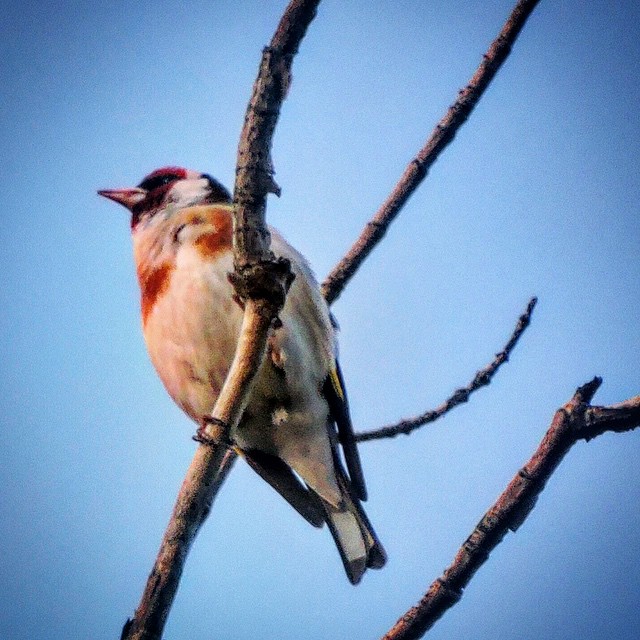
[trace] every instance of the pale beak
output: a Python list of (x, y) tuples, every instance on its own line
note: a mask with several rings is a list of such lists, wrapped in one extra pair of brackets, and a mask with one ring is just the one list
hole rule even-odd
[(121, 189), (115, 189), (99, 190), (97, 193), (102, 196), (114, 201), (124, 206), (131, 211), (136, 204), (142, 200), (143, 200), (147, 193), (144, 189), (138, 188), (125, 188)]

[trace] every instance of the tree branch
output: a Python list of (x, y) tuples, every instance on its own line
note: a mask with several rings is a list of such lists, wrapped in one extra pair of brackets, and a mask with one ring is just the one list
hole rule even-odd
[(269, 192), (279, 194), (280, 190), (273, 178), (274, 172), (270, 154), (272, 139), (282, 103), (287, 93), (290, 82), (291, 64), (309, 24), (314, 17), (320, 0), (292, 0), (285, 11), (269, 46), (264, 49), (259, 71), (245, 117), (237, 159), (234, 201), (236, 208), (234, 231), (234, 242), (236, 249), (236, 270), (241, 272), (245, 265), (269, 259), (269, 234), (265, 223), (266, 197)]
[(514, 43), (529, 16), (540, 0), (519, 0), (498, 36), (491, 45), (478, 68), (465, 88), (460, 91), (457, 99), (434, 129), (430, 137), (415, 158), (410, 162), (394, 189), (371, 220), (367, 223), (360, 236), (342, 260), (335, 266), (322, 285), (322, 291), (329, 304), (335, 302), (348, 282), (374, 247), (380, 242), (389, 227), (409, 198), (420, 184), (440, 154), (453, 139), (457, 131), (464, 123), (509, 54)]
[(464, 589), (474, 574), (488, 558), (490, 553), (502, 540), (509, 530), (516, 531), (532, 510), (547, 481), (571, 447), (580, 439), (589, 440), (608, 431), (619, 432), (632, 430), (640, 425), (640, 395), (619, 404), (606, 407), (590, 406), (590, 402), (602, 381), (599, 377), (577, 389), (571, 400), (557, 411), (546, 434), (532, 457), (518, 472), (494, 504), (485, 514), (472, 533), (462, 545), (450, 566), (433, 582), (420, 602), (405, 613), (382, 640), (415, 640), (423, 636), (447, 610), (461, 598)]
[(254, 379), (266, 352), (268, 331), (283, 305), (292, 278), (289, 262), (275, 259), (269, 250), (270, 240), (265, 221), (266, 197), (269, 191), (276, 191), (270, 154), (271, 140), (282, 102), (286, 96), (292, 61), (320, 0), (293, 0), (287, 8), (269, 47), (264, 51), (258, 76), (247, 111), (239, 145), (234, 201), (235, 209), (233, 242), (235, 271), (231, 280), (244, 307), (243, 323), (233, 362), (204, 433), (211, 441), (198, 447), (179, 493), (155, 563), (134, 618), (124, 625), (121, 638), (131, 640), (160, 640), (175, 595), (190, 546), (209, 513), (213, 501), (236, 456), (228, 448), (231, 430), (238, 424), (249, 397)]
[(521, 336), (530, 324), (531, 316), (537, 302), (537, 298), (533, 296), (530, 300), (524, 313), (519, 317), (518, 322), (509, 340), (502, 350), (495, 357), (493, 361), (476, 373), (472, 381), (465, 387), (457, 389), (451, 396), (435, 409), (427, 411), (416, 417), (404, 419), (395, 424), (368, 431), (355, 434), (356, 440), (360, 442), (383, 438), (394, 437), (400, 434), (407, 435), (416, 429), (428, 423), (434, 422), (455, 407), (468, 401), (470, 395), (482, 387), (488, 385), (501, 365), (507, 362), (512, 351)]

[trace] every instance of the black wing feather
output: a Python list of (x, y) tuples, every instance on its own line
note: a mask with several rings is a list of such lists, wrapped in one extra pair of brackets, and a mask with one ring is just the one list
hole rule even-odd
[(277, 491), (311, 524), (316, 527), (321, 527), (325, 522), (324, 514), (317, 502), (306, 487), (302, 484), (292, 471), (280, 458), (255, 449), (242, 451), (242, 455), (252, 469), (272, 486)]
[(343, 450), (344, 457), (348, 471), (353, 493), (359, 500), (363, 501), (367, 500), (367, 494), (365, 482), (350, 415), (348, 402), (344, 382), (339, 364), (336, 360), (335, 368), (327, 377), (323, 386), (323, 394), (329, 405), (330, 415), (337, 428), (338, 438)]

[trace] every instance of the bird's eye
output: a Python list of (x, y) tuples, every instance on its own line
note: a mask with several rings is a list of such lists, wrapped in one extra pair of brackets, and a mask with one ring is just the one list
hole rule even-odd
[(142, 181), (138, 186), (138, 187), (143, 189), (147, 191), (152, 191), (158, 188), (166, 185), (172, 182), (179, 180), (181, 177), (176, 174), (171, 174), (167, 173), (150, 177)]

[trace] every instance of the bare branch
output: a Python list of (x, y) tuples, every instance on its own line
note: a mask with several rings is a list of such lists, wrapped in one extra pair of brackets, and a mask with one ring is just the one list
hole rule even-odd
[(492, 362), (476, 373), (472, 381), (465, 387), (457, 389), (451, 396), (435, 409), (427, 411), (420, 415), (412, 418), (404, 419), (397, 423), (369, 431), (357, 433), (355, 437), (359, 441), (364, 441), (392, 437), (402, 434), (408, 434), (416, 429), (440, 418), (455, 407), (468, 401), (470, 395), (482, 387), (488, 385), (500, 366), (508, 360), (511, 352), (530, 323), (531, 315), (538, 299), (534, 296), (529, 302), (525, 311), (519, 318), (518, 322), (509, 340), (502, 350), (495, 357)]
[[(155, 640), (161, 638), (164, 626), (179, 583), (187, 553), (200, 525), (206, 518), (218, 489), (222, 484), (233, 465), (236, 456), (224, 447), (207, 447), (201, 446), (197, 450), (184, 480), (169, 523), (163, 538), (160, 549), (138, 608), (133, 619), (127, 621), (122, 630), (121, 640)], [(199, 516), (199, 520), (193, 519), (194, 510)], [(211, 475), (210, 469), (218, 470), (215, 475)]]
[(396, 186), (371, 220), (367, 223), (360, 236), (345, 256), (326, 278), (322, 286), (323, 293), (330, 305), (338, 298), (345, 286), (371, 251), (384, 236), (388, 228), (409, 198), (426, 176), (428, 171), (444, 149), (453, 139), (456, 133), (469, 116), (493, 78), (509, 54), (514, 43), (529, 16), (540, 0), (520, 0), (515, 7), (498, 36), (491, 45), (478, 68), (465, 88), (459, 92), (458, 98), (435, 128), (430, 137), (417, 155), (408, 165)]
[(581, 433), (580, 437), (588, 441), (606, 432), (624, 432), (635, 428), (638, 424), (640, 412), (640, 396), (635, 396), (627, 401), (607, 407), (600, 407), (598, 406), (590, 407), (586, 410), (584, 420), (584, 425), (581, 425)]
[(273, 180), (274, 171), (270, 154), (272, 138), (282, 103), (286, 96), (290, 82), (291, 64), (308, 26), (315, 15), (319, 0), (291, 0), (268, 47), (264, 49), (258, 75), (247, 110), (238, 151), (234, 199), (236, 207), (234, 233), (234, 244), (236, 248), (236, 270), (241, 270), (245, 265), (269, 259), (269, 234), (265, 224), (266, 196), (270, 191), (279, 195), (279, 188)]
[(592, 381), (577, 389), (572, 399), (555, 413), (550, 426), (538, 448), (530, 459), (518, 472), (494, 504), (485, 514), (472, 533), (462, 545), (450, 566), (433, 582), (420, 602), (405, 613), (382, 640), (415, 640), (423, 636), (447, 610), (461, 598), (464, 589), (474, 574), (488, 558), (490, 553), (502, 540), (509, 530), (515, 531), (522, 524), (533, 508), (547, 481), (571, 447), (580, 439), (588, 440), (608, 431), (619, 432), (632, 430), (640, 425), (640, 396), (610, 407), (593, 407), (589, 404), (602, 381), (595, 377)]
[(180, 491), (156, 560), (134, 618), (124, 625), (121, 638), (132, 640), (159, 640), (176, 592), (190, 546), (207, 516), (215, 496), (232, 465), (235, 455), (228, 448), (230, 432), (239, 422), (251, 391), (253, 381), (265, 355), (269, 328), (283, 306), (291, 277), (289, 262), (274, 259), (269, 249), (270, 240), (265, 221), (266, 197), (269, 191), (277, 191), (272, 179), (273, 170), (270, 158), (271, 141), (281, 104), (286, 95), (292, 59), (320, 0), (293, 0), (285, 12), (269, 48), (264, 51), (259, 73), (247, 111), (239, 145), (235, 192), (234, 249), (235, 272), (232, 279), (238, 297), (244, 305), (243, 323), (233, 362), (204, 433), (211, 441), (198, 447)]

